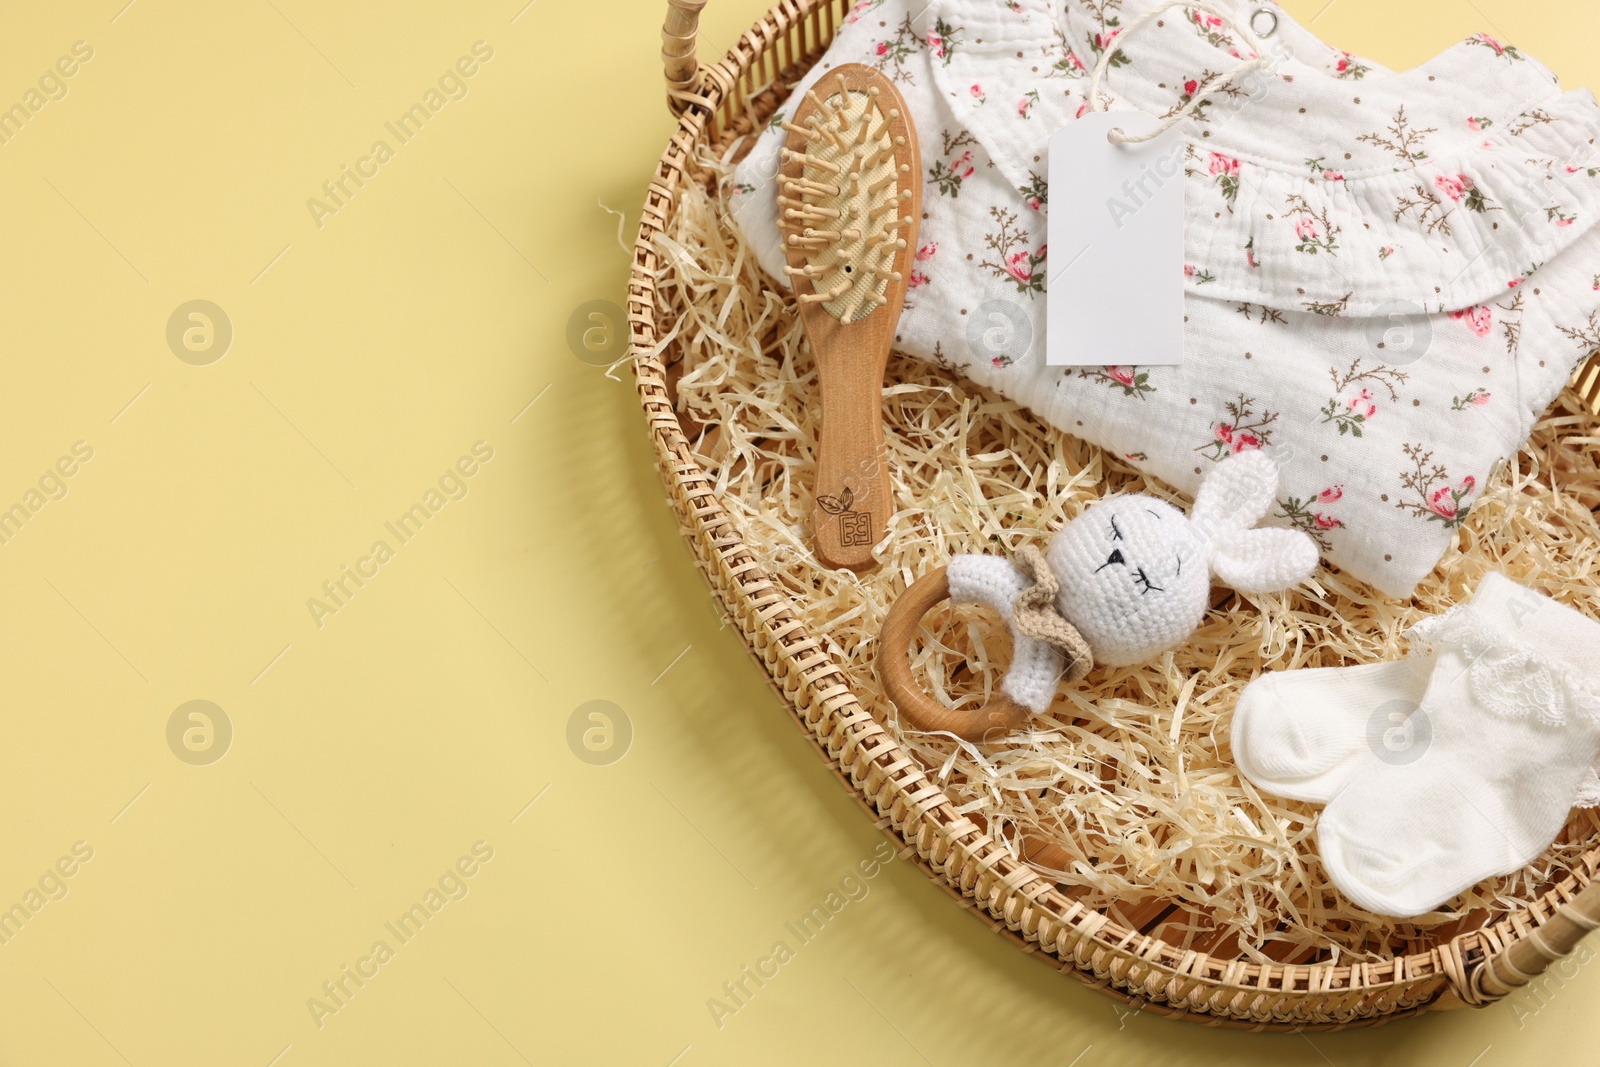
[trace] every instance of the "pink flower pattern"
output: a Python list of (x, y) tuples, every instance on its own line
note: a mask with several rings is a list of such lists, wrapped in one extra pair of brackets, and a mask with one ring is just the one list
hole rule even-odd
[[(1210, 278), (1208, 268), (1225, 277), (1213, 289), (1232, 284), (1240, 278), (1267, 275), (1262, 284), (1274, 284), (1290, 258), (1284, 252), (1294, 249), (1334, 256), (1336, 240), (1346, 258), (1376, 256), (1351, 274), (1359, 278), (1386, 268), (1398, 272), (1413, 270), (1446, 243), (1452, 253), (1472, 244), (1474, 230), (1463, 240), (1449, 228), (1482, 222), (1468, 214), (1502, 210), (1485, 198), (1484, 189), (1506, 191), (1506, 214), (1495, 217), (1503, 229), (1510, 225), (1536, 229), (1537, 209), (1527, 221), (1509, 214), (1514, 200), (1506, 175), (1524, 161), (1510, 158), (1515, 137), (1531, 125), (1530, 111), (1519, 116), (1474, 104), (1490, 114), (1474, 114), (1459, 105), (1443, 112), (1409, 104), (1384, 131), (1385, 118), (1373, 117), (1374, 135), (1330, 138), (1329, 152), (1296, 168), (1304, 187), (1299, 206), (1267, 205), (1253, 217), (1277, 220), (1238, 233), (1237, 240), (1228, 240), (1224, 258), (1213, 248), (1182, 265), (1188, 289)], [(1255, 449), (1282, 449), (1285, 439), (1296, 445), (1303, 441), (1300, 422), (1316, 423), (1315, 404), (1327, 399), (1334, 421), (1348, 440), (1336, 442), (1338, 449), (1366, 448), (1371, 455), (1396, 446), (1396, 436), (1413, 422), (1427, 426), (1429, 409), (1467, 412), (1476, 409), (1504, 414), (1512, 398), (1503, 376), (1474, 376), (1494, 388), (1470, 388), (1462, 382), (1455, 397), (1450, 389), (1412, 389), (1399, 403), (1380, 385), (1356, 382), (1320, 395), (1303, 409), (1283, 408), (1283, 426), (1294, 423), (1293, 438), (1286, 431), (1275, 446), (1272, 439), (1279, 413), (1250, 410), (1254, 401), (1242, 396), (1225, 416), (1215, 394), (1186, 389), (1183, 402), (1192, 391), (1203, 398), (1185, 431), (1186, 439), (1198, 442), (1194, 450), (1213, 460)], [(1081, 32), (1059, 38), (1059, 47), (1045, 47), (1046, 62), (1055, 62), (1054, 77), (1064, 79), (1042, 103), (1038, 91), (1026, 91), (1035, 82), (982, 73), (990, 82), (961, 85), (964, 78), (939, 87), (939, 96), (958, 113), (986, 105), (986, 88), (997, 91), (997, 111), (986, 108), (987, 122), (1023, 137), (1042, 138), (1044, 132), (1019, 125), (1055, 122), (1090, 111), (1077, 79), (1101, 57), (1113, 68), (1129, 63), (1119, 50), (1121, 27), (1102, 10), (1099, 32)], [(1045, 200), (1042, 185), (1024, 187), (1018, 179), (1020, 195), (1004, 203), (1023, 216), (989, 223), (984, 234), (992, 243), (983, 264), (998, 281), (992, 283), (1009, 293), (1012, 287), (1028, 297), (1044, 291), (1046, 248), (1043, 244)], [(1304, 477), (1291, 487), (1301, 497), (1279, 500), (1280, 506), (1292, 503), (1303, 509), (1305, 527), (1337, 541), (1348, 520), (1358, 526), (1357, 508), (1371, 508), (1379, 495), (1371, 469), (1358, 473), (1347, 465), (1354, 452), (1340, 451), (1315, 474), (1315, 465), (1296, 471)], [(1430, 309), (1436, 343), (1447, 333), (1453, 354), (1492, 345), (1497, 352), (1503, 332), (1510, 352), (1521, 309), (1512, 300), (1534, 301), (1533, 286), (1521, 286), (1526, 276), (1506, 278), (1503, 297), (1470, 294), (1485, 302), (1447, 311), (1436, 301)], [(1411, 475), (1418, 487), (1403, 500), (1421, 510), (1419, 518), (1449, 526), (1464, 520), (1481, 479), (1460, 472), (1473, 466), (1454, 460), (1460, 449), (1452, 443), (1448, 457), (1442, 443), (1435, 446), (1453, 469), (1448, 472), (1423, 460)], [(1221, 194), (1206, 205), (1205, 216), (1236, 209), (1247, 178), (1252, 198), (1260, 193), (1254, 153), (1237, 159), (1226, 136), (1216, 139), (1225, 151), (1214, 151), (1197, 141), (1186, 156), (1186, 171), (1203, 188), (1216, 188)], [(941, 204), (942, 211), (968, 210), (973, 196), (982, 196), (997, 168), (1006, 162), (997, 154), (991, 162), (985, 154), (991, 145), (980, 128), (977, 137), (938, 155), (928, 176), (940, 193), (954, 198), (962, 183), (983, 173), (985, 182), (974, 182), (960, 205)], [(972, 248), (927, 242), (916, 248), (907, 283), (912, 290), (927, 291), (934, 281), (953, 290), (961, 269), (975, 270), (981, 253), (974, 239)], [(1432, 215), (1418, 207), (1370, 214), (1370, 233), (1359, 233), (1360, 220), (1342, 205), (1357, 200), (1391, 170), (1409, 172), (1407, 182), (1395, 190), (1435, 204)], [(1174, 380), (1167, 368), (1106, 365), (1075, 374), (1139, 398), (1161, 386), (1158, 402), (1167, 403), (1178, 390), (1167, 385)], [(959, 52), (960, 28), (935, 25), (931, 15), (908, 43), (937, 66), (955, 53), (959, 62), (967, 58)], [(1218, 86), (1219, 75), (1196, 65), (1162, 74), (1169, 102), (1175, 90), (1187, 99)], [(1484, 70), (1524, 59), (1515, 48), (1488, 34), (1477, 34), (1467, 43)], [(1340, 290), (1313, 293), (1301, 310), (1329, 315), (1356, 314), (1367, 294), (1339, 301)], [(1371, 71), (1351, 53), (1329, 48), (1318, 65), (1320, 70), (1344, 79), (1361, 79)], [(1574, 225), (1594, 201), (1576, 193), (1564, 206), (1547, 211), (1547, 226), (1559, 232)], [(1237, 305), (1248, 323), (1258, 318), (1267, 336), (1284, 321), (1279, 312), (1294, 316), (1291, 305), (1272, 308)], [(1184, 10), (1188, 31), (1227, 38), (1226, 22), (1202, 11)], [(862, 43), (860, 51), (894, 64), (896, 49), (908, 42), (892, 40)], [(844, 21), (854, 24), (887, 0), (853, 0)], [(1584, 168), (1557, 158), (1544, 163), (1544, 169), (1557, 178), (1580, 173)], [(1015, 33), (1028, 20), (1014, 0), (1003, 0), (1002, 13), (1008, 9), (1019, 17), (1005, 20)], [(1470, 146), (1491, 137), (1499, 156), (1473, 156)], [(1230, 39), (1211, 42), (1220, 54), (1241, 55)], [(1538, 239), (1556, 245), (1572, 236), (1543, 230)], [(1392, 479), (1398, 466), (1375, 459), (1371, 464)], [(1600, 273), (1582, 294), (1600, 299)], [(1259, 368), (1270, 342), (1254, 347)], [(1393, 499), (1384, 496), (1386, 509), (1402, 499), (1389, 483)], [(1332, 426), (1321, 428), (1325, 442), (1337, 440)], [(1462, 323), (1465, 333), (1441, 323), (1444, 318)], [(1350, 480), (1323, 486), (1330, 474)], [(1129, 50), (1137, 61), (1141, 45), (1135, 40)], [(1368, 430), (1365, 443), (1355, 443), (1363, 426)], [(1091, 50), (1081, 59), (1074, 49), (1087, 46)], [(1037, 215), (1014, 207), (1018, 199)], [(1413, 418), (1412, 405), (1427, 405)], [(958, 118), (956, 132), (963, 133), (966, 124)], [(1480, 362), (1475, 354), (1470, 361), (1475, 372)], [(1264, 263), (1268, 269), (1244, 275)], [(1432, 457), (1424, 445), (1416, 445), (1418, 451)], [(1054, 97), (1065, 86), (1065, 100)], [(1468, 147), (1467, 154), (1457, 154), (1457, 147)], [(1032, 52), (1025, 62), (1039, 62)], [(995, 359), (996, 367), (1011, 361)], [(1551, 183), (1550, 188), (1575, 188)], [(1600, 329), (1591, 325), (1599, 342)], [(1368, 86), (1348, 86), (1358, 92)]]
[(924, 264), (933, 259), (938, 250), (937, 242), (928, 242), (917, 248), (914, 254), (914, 264), (908, 275), (907, 280), (908, 289), (916, 289), (929, 284), (930, 276), (926, 270), (915, 264)]
[(1477, 305), (1448, 312), (1450, 319), (1461, 321), (1478, 337), (1487, 336), (1491, 330), (1493, 317), (1491, 309), (1486, 305)]
[(1453, 176), (1445, 175), (1439, 175), (1434, 180), (1435, 187), (1452, 201), (1459, 201), (1472, 184), (1471, 180), (1464, 175), (1458, 174)]
[(1411, 468), (1400, 475), (1399, 482), (1412, 496), (1395, 502), (1395, 506), (1430, 522), (1440, 522), (1448, 529), (1456, 526), (1465, 519), (1470, 506), (1468, 500), (1477, 486), (1477, 480), (1471, 473), (1453, 481), (1445, 466), (1435, 460), (1433, 450), (1420, 443), (1402, 445), (1402, 452), (1411, 463)]
[(1214, 422), (1211, 427), (1210, 441), (1194, 449), (1215, 462), (1227, 456), (1261, 448), (1269, 444), (1278, 418), (1278, 412), (1256, 410), (1255, 399), (1241, 394), (1236, 400), (1227, 402), (1223, 406), (1230, 418)]
[(1207, 158), (1206, 171), (1220, 190), (1224, 198), (1231, 206), (1237, 197), (1240, 184), (1239, 161), (1217, 152), (1210, 152)]
[(845, 19), (846, 24), (852, 24), (858, 21), (864, 15), (882, 4), (884, 0), (859, 0), (850, 9)]
[(1343, 498), (1343, 485), (1333, 485), (1325, 488), (1307, 499), (1290, 496), (1278, 501), (1277, 517), (1288, 519), (1294, 527), (1304, 532), (1315, 540), (1322, 552), (1330, 551), (1332, 544), (1329, 535), (1332, 531), (1345, 528), (1344, 520), (1331, 513), (1331, 506)]
[(1347, 402), (1347, 406), (1350, 411), (1361, 415), (1363, 421), (1372, 419), (1377, 411), (1376, 405), (1372, 402), (1373, 396), (1369, 389), (1363, 388)]

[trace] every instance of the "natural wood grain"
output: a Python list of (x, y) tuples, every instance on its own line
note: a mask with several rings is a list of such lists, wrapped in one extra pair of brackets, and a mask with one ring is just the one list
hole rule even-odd
[(1027, 724), (1030, 712), (1003, 694), (978, 709), (963, 711), (944, 707), (925, 694), (913, 679), (910, 664), (910, 646), (923, 615), (950, 596), (946, 568), (940, 567), (918, 579), (894, 602), (886, 616), (877, 651), (877, 669), (885, 691), (903, 717), (924, 731), (947, 731), (969, 742), (999, 741)]
[[(877, 565), (871, 549), (884, 537), (894, 507), (883, 444), (882, 389), (887, 361), (909, 282), (922, 212), (921, 164), (916, 135), (902, 97), (889, 80), (877, 71), (859, 64), (844, 64), (833, 71), (813, 90), (825, 103), (838, 94), (837, 76), (851, 92), (878, 89), (877, 107), (886, 117), (892, 108), (900, 113), (888, 121), (887, 138), (904, 138), (894, 149), (894, 166), (909, 165), (909, 173), (899, 177), (897, 188), (911, 191), (910, 204), (897, 212), (912, 221), (900, 231), (906, 245), (892, 256), (891, 267), (900, 277), (889, 282), (883, 294), (888, 302), (863, 318), (847, 325), (831, 314), (821, 302), (800, 301), (800, 314), (817, 368), (822, 414), (814, 491), (819, 502), (811, 519), (816, 555), (828, 566), (862, 570)], [(790, 267), (805, 267), (808, 251), (785, 243), (785, 257)], [(791, 124), (801, 127), (818, 108), (809, 96), (798, 107)], [(792, 274), (796, 298), (816, 292), (811, 278)], [(790, 157), (779, 170), (783, 177), (801, 178), (805, 163)], [(791, 152), (805, 152), (806, 137), (792, 130), (785, 145)]]

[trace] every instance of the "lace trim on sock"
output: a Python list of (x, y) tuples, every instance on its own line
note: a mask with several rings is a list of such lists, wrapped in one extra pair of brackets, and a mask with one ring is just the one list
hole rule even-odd
[[(1425, 648), (1456, 647), (1469, 662), (1468, 679), (1472, 693), (1489, 711), (1514, 720), (1534, 716), (1545, 725), (1559, 727), (1574, 719), (1600, 723), (1600, 689), (1568, 666), (1552, 662), (1548, 654), (1528, 646), (1508, 634), (1490, 628), (1461, 604), (1438, 616), (1422, 620), (1406, 631), (1407, 638)], [(1595, 781), (1596, 802), (1600, 802), (1600, 780)]]
[(1600, 774), (1592, 764), (1586, 771), (1574, 798), (1573, 806), (1577, 808), (1592, 808), (1600, 806)]

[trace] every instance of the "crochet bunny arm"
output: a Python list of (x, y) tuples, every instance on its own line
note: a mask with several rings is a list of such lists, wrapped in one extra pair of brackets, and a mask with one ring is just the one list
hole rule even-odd
[(1013, 644), (1012, 662), (1000, 687), (1004, 694), (1035, 713), (1043, 712), (1050, 704), (1065, 665), (1063, 658), (1055, 649), (1018, 631), (1014, 621), (1014, 602), (1032, 584), (1013, 564), (1003, 558), (974, 554), (959, 554), (952, 557), (947, 569), (951, 602), (980, 604), (998, 612), (1010, 630)]

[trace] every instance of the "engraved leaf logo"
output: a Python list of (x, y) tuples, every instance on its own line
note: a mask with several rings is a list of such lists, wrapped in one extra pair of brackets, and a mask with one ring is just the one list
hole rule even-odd
[(852, 491), (847, 485), (838, 496), (823, 494), (817, 498), (818, 505), (827, 513), (835, 515), (846, 513), (850, 511), (854, 499)]

